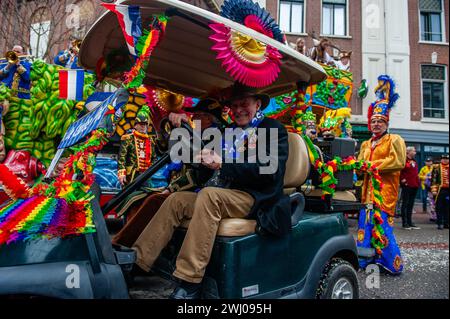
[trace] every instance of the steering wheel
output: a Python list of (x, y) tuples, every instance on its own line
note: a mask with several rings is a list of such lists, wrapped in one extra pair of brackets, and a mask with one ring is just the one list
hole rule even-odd
[[(170, 141), (170, 136), (172, 131), (177, 128), (173, 126), (171, 122), (166, 118), (161, 121), (160, 127), (161, 126), (162, 137), (166, 140), (169, 140), (168, 145), (168, 153), (171, 149), (175, 143), (189, 143), (189, 147), (191, 158), (200, 152), (205, 146), (203, 139), (202, 141), (202, 136), (187, 123), (182, 120), (180, 128), (181, 128), (187, 131), (189, 136), (189, 140), (182, 138), (186, 135), (183, 135), (181, 139), (175, 140)], [(198, 167), (200, 163), (189, 163), (190, 166)], [(200, 141), (200, 148), (197, 147), (197, 144), (193, 143), (194, 140)]]
[(200, 140), (201, 149), (203, 149), (205, 146), (204, 142), (201, 135), (198, 135), (198, 132), (194, 130), (193, 129), (189, 124), (183, 121), (182, 120), (181, 127), (185, 129), (189, 132), (190, 137), (191, 136), (194, 140), (194, 138)]

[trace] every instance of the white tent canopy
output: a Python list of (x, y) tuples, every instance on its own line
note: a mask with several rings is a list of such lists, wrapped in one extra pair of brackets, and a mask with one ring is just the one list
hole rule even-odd
[[(221, 65), (221, 61), (216, 59), (216, 53), (211, 48), (214, 44), (209, 38), (213, 31), (207, 26), (211, 23), (221, 23), (229, 27), (233, 30), (250, 36), (261, 42), (276, 48), (283, 56), (280, 75), (273, 84), (263, 89), (264, 93), (275, 96), (295, 90), (297, 81), (303, 81), (311, 84), (323, 81), (327, 77), (321, 66), (297, 52), (288, 46), (235, 22), (195, 6), (176, 0), (125, 0), (116, 2), (125, 5), (139, 5), (144, 29), (150, 24), (154, 15), (166, 13), (169, 17), (165, 34), (151, 56), (144, 83), (193, 97), (203, 97), (209, 92), (228, 87), (233, 84), (234, 80)], [(115, 49), (126, 48), (124, 37), (115, 14), (107, 11), (91, 28), (84, 39), (81, 48), (79, 58), (80, 64), (87, 69), (94, 70), (99, 59)]]

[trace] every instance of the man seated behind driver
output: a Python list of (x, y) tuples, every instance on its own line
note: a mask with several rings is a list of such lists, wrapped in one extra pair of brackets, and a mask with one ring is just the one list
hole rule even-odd
[[(234, 118), (236, 128), (258, 128), (258, 135), (246, 136), (244, 150), (244, 163), (232, 163), (222, 162), (222, 157), (204, 148), (200, 156), (202, 165), (216, 171), (215, 178), (197, 193), (193, 192), (177, 192), (170, 195), (144, 230), (133, 246), (137, 253), (137, 265), (147, 272), (171, 238), (174, 231), (186, 218), (191, 220), (184, 240), (176, 261), (176, 268), (173, 275), (181, 281), (170, 297), (174, 299), (194, 299), (200, 297), (201, 283), (212, 252), (213, 245), (221, 218), (256, 218), (259, 225), (264, 226), (264, 221), (284, 221), (279, 226), (279, 232), (287, 233), (290, 228), (290, 210), (289, 198), (283, 194), (283, 184), (288, 152), (288, 135), (283, 125), (272, 119), (264, 118), (261, 110), (268, 105), (270, 98), (266, 95), (261, 95), (246, 87), (239, 85), (233, 85), (231, 98), (228, 102)], [(275, 157), (277, 166), (272, 174), (261, 174), (260, 169), (267, 166), (258, 160), (251, 162), (246, 156), (250, 148), (259, 148), (266, 147), (265, 153), (269, 155), (271, 139), (278, 151)], [(258, 145), (255, 140), (262, 138), (261, 128), (266, 129), (266, 144)], [(269, 128), (274, 129), (278, 136), (270, 139)]]

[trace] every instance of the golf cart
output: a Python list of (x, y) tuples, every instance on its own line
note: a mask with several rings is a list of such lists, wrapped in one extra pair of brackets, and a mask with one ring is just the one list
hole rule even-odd
[[(312, 194), (303, 186), (310, 176), (311, 166), (307, 146), (301, 135), (289, 133), (289, 155), (283, 189), (291, 197), (292, 213), (292, 231), (282, 239), (255, 234), (256, 221), (232, 218), (222, 220), (203, 283), (203, 298), (359, 298), (357, 274), (358, 262), (355, 242), (348, 229), (344, 213), (360, 209), (355, 199), (343, 189), (323, 207), (319, 205), (308, 205), (309, 202), (321, 202), (319, 194)], [(63, 239), (37, 239), (0, 246), (0, 295), (34, 296), (56, 298), (128, 298), (128, 292), (123, 273), (129, 269), (135, 258), (134, 251), (113, 251), (103, 216), (116, 206), (171, 159), (167, 153), (101, 209), (98, 202), (99, 194), (98, 189), (92, 202), (93, 220), (97, 232)], [(153, 52), (148, 65), (144, 83), (192, 97), (200, 97), (216, 89), (229, 87), (236, 80), (223, 70), (210, 46), (211, 22), (220, 23), (239, 33), (252, 37), (261, 43), (277, 49), (283, 57), (280, 61), (280, 73), (276, 81), (261, 90), (274, 97), (295, 90), (298, 82), (317, 83), (325, 79), (325, 73), (321, 67), (282, 43), (233, 21), (177, 0), (132, 0), (120, 2), (124, 5), (139, 5), (144, 26), (150, 24), (152, 16), (163, 13), (170, 18), (163, 38)], [(101, 56), (112, 50), (125, 46), (121, 28), (114, 13), (108, 11), (92, 27), (83, 41), (79, 58), (84, 68), (93, 70)], [(186, 220), (175, 234), (154, 265), (153, 272), (171, 280), (176, 257), (189, 224)], [(341, 148), (327, 147), (326, 152)], [(338, 144), (348, 142), (336, 140)]]

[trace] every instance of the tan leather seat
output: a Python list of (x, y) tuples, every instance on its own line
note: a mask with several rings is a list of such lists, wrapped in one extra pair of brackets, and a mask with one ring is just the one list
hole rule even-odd
[(293, 133), (288, 133), (289, 151), (289, 155), (288, 160), (286, 166), (286, 171), (284, 179), (284, 188), (298, 188), (302, 186), (305, 182), (309, 174), (310, 168), (310, 162), (309, 158), (308, 149), (306, 143), (300, 135)]
[[(309, 174), (310, 164), (307, 146), (304, 140), (300, 135), (293, 133), (288, 133), (289, 155), (286, 165), (286, 172), (284, 180), (284, 193), (289, 195), (295, 192), (297, 188), (304, 184)], [(250, 235), (255, 232), (256, 221), (254, 220), (235, 218), (227, 218), (221, 220), (217, 234), (218, 236), (233, 237)], [(180, 226), (183, 228), (187, 228), (191, 220), (184, 220)]]

